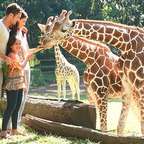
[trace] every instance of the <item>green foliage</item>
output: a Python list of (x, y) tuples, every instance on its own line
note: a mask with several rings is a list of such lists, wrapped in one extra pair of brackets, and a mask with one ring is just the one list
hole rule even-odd
[(31, 69), (31, 79), (33, 83), (32, 84), (33, 87), (37, 87), (43, 85), (43, 87), (46, 83), (45, 84), (45, 79), (43, 75), (42, 74), (41, 70), (39, 69), (34, 68), (36, 69)]
[(40, 68), (38, 67), (34, 68), (31, 68), (31, 82), (32, 80), (31, 86), (34, 87), (44, 86), (48, 86), (49, 84), (54, 82), (56, 78), (55, 77), (55, 73), (53, 72), (49, 72), (45, 71), (47, 72), (42, 72)]
[(31, 59), (29, 63), (31, 68), (32, 67), (33, 67), (41, 63), (40, 62), (35, 56), (32, 60)]
[(37, 46), (38, 40), (38, 36), (40, 35), (40, 31), (38, 28), (37, 23), (45, 23), (47, 18), (52, 15), (56, 15), (60, 13), (62, 9), (72, 10), (73, 12), (72, 18), (80, 18), (87, 19), (85, 18), (92, 19), (104, 19), (123, 23), (128, 24), (140, 26), (143, 26), (144, 22), (144, 11), (143, 6), (144, 8), (144, 4), (143, 0), (123, 0), (119, 1), (115, 0), (62, 0), (32, 0), (4, 0), (6, 1), (0, 0), (0, 14), (1, 18), (4, 14), (4, 12), (6, 7), (9, 3), (16, 2), (24, 8), (27, 12), (29, 16), (27, 26), (29, 30), (30, 37), (29, 38), (30, 47), (34, 47)]
[[(73, 11), (71, 18), (93, 19), (106, 20), (122, 23), (130, 25), (143, 26), (144, 24), (144, 4), (143, 0), (123, 0), (117, 1), (119, 0), (4, 0), (0, 0), (0, 17), (4, 16), (5, 9), (7, 5), (13, 2), (17, 3), (25, 9), (29, 16), (29, 17), (28, 21), (26, 25), (28, 27), (29, 31), (29, 36), (28, 38), (30, 47), (37, 47), (39, 39), (40, 33), (40, 31), (37, 25), (37, 23), (45, 23), (48, 17), (52, 15), (56, 15), (60, 13), (62, 9), (71, 10)], [(38, 53), (36, 56), (40, 62), (34, 61), (32, 63), (33, 66), (39, 64), (39, 71), (54, 71), (55, 67), (55, 62), (54, 53), (53, 49), (46, 51), (42, 53)], [(81, 62), (63, 50), (62, 50), (69, 62), (70, 62), (76, 65), (80, 72), (82, 74), (85, 67)], [(117, 51), (113, 48), (111, 48), (113, 51), (117, 53)], [(46, 66), (50, 66), (47, 69)], [(35, 72), (33, 73), (37, 73), (39, 72)], [(47, 59), (47, 61), (44, 60)]]
[(119, 1), (113, 0), (105, 0), (105, 2), (103, 6), (103, 11), (102, 9), (103, 13), (104, 19), (118, 22), (125, 24), (132, 25), (143, 26), (144, 23), (143, 23), (144, 18), (143, 14), (144, 12), (144, 8), (143, 10), (144, 5), (143, 0), (123, 0)]
[(5, 63), (2, 64), (3, 77), (3, 83), (7, 80), (8, 68), (7, 64)]

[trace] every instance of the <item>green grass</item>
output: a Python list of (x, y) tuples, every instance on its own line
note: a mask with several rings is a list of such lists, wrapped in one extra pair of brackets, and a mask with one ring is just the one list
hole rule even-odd
[[(33, 131), (29, 128), (23, 125), (20, 129), (25, 130), (27, 134), (27, 136), (12, 136), (8, 139), (0, 139), (0, 144), (94, 144), (96, 143), (92, 142), (89, 140), (88, 139), (84, 140), (73, 138), (66, 138), (54, 135), (46, 135), (44, 136), (40, 135)], [(0, 114), (0, 126), (2, 121), (2, 116)]]

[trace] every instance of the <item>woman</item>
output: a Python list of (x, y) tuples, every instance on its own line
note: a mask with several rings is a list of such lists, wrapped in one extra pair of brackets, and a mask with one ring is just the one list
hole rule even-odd
[[(28, 17), (27, 13), (23, 10), (21, 16), (21, 17), (18, 21), (15, 26), (13, 26), (11, 30), (10, 35), (15, 35), (20, 39), (21, 43), (21, 52), (20, 50), (19, 54), (22, 59), (25, 59), (28, 52), (29, 48), (27, 40), (27, 33), (28, 31), (26, 27), (25, 26), (25, 25), (27, 21)], [(26, 88), (25, 88), (23, 97), (19, 112), (18, 119), (18, 125), (20, 125), (21, 119), (25, 104), (29, 89), (30, 81), (30, 68), (29, 63), (28, 61), (24, 69), (24, 73), (26, 85)], [(10, 129), (10, 124), (8, 126)]]

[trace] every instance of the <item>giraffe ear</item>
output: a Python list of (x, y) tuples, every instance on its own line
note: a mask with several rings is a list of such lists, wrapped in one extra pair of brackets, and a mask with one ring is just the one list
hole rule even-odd
[(42, 33), (46, 32), (45, 31), (46, 26), (43, 24), (38, 23), (38, 27), (39, 27)]

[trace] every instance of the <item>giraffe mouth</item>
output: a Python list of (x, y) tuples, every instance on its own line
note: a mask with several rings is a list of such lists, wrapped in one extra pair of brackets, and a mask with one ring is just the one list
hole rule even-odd
[(41, 44), (38, 44), (37, 48), (41, 49), (45, 49), (45, 46)]
[(61, 31), (63, 32), (72, 31), (75, 25), (75, 22), (73, 21), (72, 20), (71, 24), (67, 24), (63, 26)]

